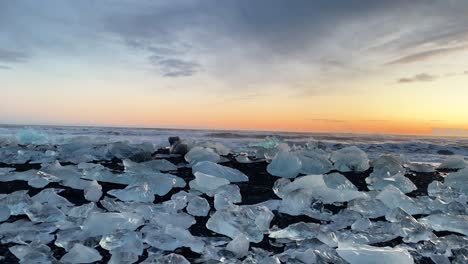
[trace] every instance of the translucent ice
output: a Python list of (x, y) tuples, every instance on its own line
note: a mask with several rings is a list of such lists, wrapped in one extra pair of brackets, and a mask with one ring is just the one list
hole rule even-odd
[(389, 185), (383, 189), (375, 198), (380, 200), (388, 207), (392, 209), (399, 207), (411, 215), (416, 214), (420, 214), (424, 212), (424, 208), (413, 200), (413, 199), (407, 196), (396, 187), (392, 185)]
[(234, 239), (240, 234), (244, 234), (247, 237), (249, 241), (256, 243), (262, 241), (265, 232), (269, 230), (270, 223), (273, 218), (273, 213), (268, 208), (261, 206), (247, 205), (245, 206), (233, 206), (223, 210), (219, 210), (214, 213), (207, 222), (206, 227), (214, 232), (228, 236)]
[(196, 196), (189, 200), (187, 207), (187, 212), (192, 215), (195, 216), (207, 216), (210, 209), (210, 205), (206, 199), (198, 196)]
[(188, 247), (194, 252), (202, 253), (205, 243), (200, 239), (191, 235), (189, 231), (181, 227), (175, 226), (169, 224), (163, 227), (153, 226), (149, 225), (145, 225), (141, 230), (143, 234), (143, 241), (150, 245), (154, 247), (162, 250), (171, 251), (181, 247)]
[(151, 255), (144, 261), (140, 263), (144, 264), (190, 264), (190, 262), (184, 257), (180, 255), (173, 253), (172, 254), (164, 255), (154, 254), (156, 255)]
[(442, 162), (438, 169), (463, 169), (467, 166), (467, 162), (465, 161), (463, 156), (455, 155), (451, 156), (449, 156), (446, 160)]
[(413, 264), (414, 260), (407, 250), (399, 248), (381, 247), (375, 247), (364, 245), (340, 245), (337, 250), (337, 253), (344, 259), (351, 264), (373, 264), (377, 263), (382, 264)]
[(433, 229), (437, 231), (450, 231), (460, 233), (468, 236), (468, 215), (462, 215), (440, 214), (431, 215), (420, 219), (420, 222), (429, 225)]
[(365, 217), (371, 218), (375, 218), (379, 217), (384, 216), (389, 209), (383, 202), (377, 199), (357, 199), (349, 202), (348, 207), (349, 210), (352, 210), (357, 212), (361, 214)]
[(249, 247), (249, 243), (250, 243), (247, 237), (243, 234), (240, 234), (236, 237), (230, 242), (227, 244), (226, 249), (232, 252), (239, 258), (246, 256), (248, 253)]
[(128, 213), (106, 213), (92, 212), (88, 217), (83, 224), (83, 230), (94, 236), (110, 234), (117, 230), (133, 230), (143, 224), (143, 219), (139, 216), (134, 214)]
[(98, 202), (102, 195), (102, 188), (100, 184), (95, 180), (93, 180), (88, 183), (84, 190), (84, 195), (86, 200), (87, 199), (88, 201), (97, 202)]
[(354, 146), (346, 147), (339, 150), (333, 152), (331, 156), (331, 160), (334, 164), (334, 166), (338, 171), (345, 172), (354, 171), (358, 172), (365, 171), (369, 168), (369, 160), (367, 155), (364, 151)]
[(64, 263), (93, 263), (93, 262), (101, 260), (102, 258), (98, 251), (92, 248), (91, 248), (78, 243), (73, 246), (74, 247), (62, 257), (60, 261)]
[(8, 220), (8, 218), (9, 218), (11, 214), (10, 209), (8, 206), (4, 205), (0, 205), (0, 222), (2, 222)]
[(242, 201), (241, 192), (240, 194), (240, 189), (237, 185), (231, 184), (229, 185), (225, 185), (220, 187), (215, 190), (214, 201), (214, 206), (216, 210), (220, 210), (229, 207), (234, 204), (239, 203)]
[(209, 161), (202, 161), (192, 166), (192, 173), (199, 172), (204, 173), (204, 174), (213, 176), (226, 179), (231, 182), (244, 182), (248, 181), (248, 176), (238, 170), (217, 164), (213, 162)]
[(195, 172), (194, 175), (195, 175), (195, 179), (189, 182), (190, 188), (195, 189), (205, 193), (208, 192), (213, 191), (222, 186), (230, 183), (229, 181), (223, 178), (221, 178), (209, 175), (199, 172)]
[(416, 172), (427, 173), (434, 172), (435, 170), (435, 169), (432, 165), (423, 163), (410, 163), (409, 165), (408, 163), (408, 168), (412, 171)]
[(283, 229), (271, 232), (269, 236), (270, 238), (281, 239), (286, 239), (294, 241), (299, 241), (316, 238), (320, 230), (320, 224), (299, 222), (299, 223), (289, 225), (289, 226)]
[(313, 151), (309, 151), (298, 155), (298, 156), (301, 161), (302, 166), (301, 167), (300, 172), (304, 174), (323, 174), (333, 170), (333, 165), (329, 159), (329, 155)]
[(380, 178), (376, 178), (375, 181), (368, 185), (369, 190), (383, 190), (386, 186), (391, 185), (395, 186), (399, 189), (404, 193), (409, 193), (417, 189), (416, 185), (408, 178), (401, 174), (402, 173), (398, 173), (390, 177)]
[(31, 221), (36, 222), (59, 222), (64, 220), (65, 218), (65, 214), (55, 206), (47, 204), (43, 204), (35, 203), (24, 209), (25, 214), (28, 216)]
[(220, 157), (213, 149), (196, 146), (196, 147), (192, 148), (185, 156), (185, 160), (191, 164), (192, 165), (194, 165), (198, 162), (203, 161), (209, 161), (214, 162), (216, 163), (220, 161)]
[(123, 189), (112, 190), (108, 191), (108, 194), (117, 197), (119, 200), (129, 202), (153, 202), (155, 198), (155, 195), (150, 186), (147, 183), (144, 183), (140, 184), (130, 185)]
[(271, 162), (267, 167), (267, 171), (272, 175), (280, 177), (289, 178), (295, 178), (299, 173), (301, 169), (302, 164), (300, 159), (294, 154), (286, 151), (279, 151), (276, 155)]
[(445, 178), (444, 183), (447, 185), (466, 193), (468, 193), (468, 168), (467, 168), (451, 173)]
[(19, 131), (18, 130), (17, 137), (21, 144), (43, 144), (47, 143), (48, 139), (48, 137), (46, 133), (42, 131), (40, 131), (33, 129), (23, 129)]

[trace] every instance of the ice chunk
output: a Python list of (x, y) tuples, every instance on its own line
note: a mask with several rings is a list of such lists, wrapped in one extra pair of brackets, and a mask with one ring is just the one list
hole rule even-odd
[(49, 247), (45, 245), (34, 243), (27, 245), (18, 245), (10, 247), (9, 250), (16, 257), (20, 260), (20, 263), (54, 263), (51, 261), (55, 260), (51, 257), (51, 251)]
[(9, 194), (0, 200), (0, 204), (5, 205), (10, 208), (11, 215), (19, 215), (24, 214), (24, 208), (34, 203), (27, 193), (28, 193), (27, 189), (26, 191), (22, 190), (23, 191), (17, 191)]
[(151, 188), (147, 183), (142, 183), (144, 184), (129, 185), (124, 189), (112, 190), (108, 191), (108, 194), (117, 197), (119, 200), (129, 202), (153, 202), (155, 198), (155, 195)]
[(394, 156), (392, 155), (384, 154), (386, 155), (382, 155), (377, 159), (372, 162), (371, 165), (373, 167), (373, 171), (370, 176), (372, 178), (384, 178), (400, 173), (404, 174), (405, 168), (404, 170), (403, 164), (404, 164), (403, 160), (399, 157)]
[(270, 223), (273, 218), (273, 213), (267, 208), (263, 206), (247, 205), (245, 206), (233, 206), (223, 210), (218, 210), (211, 216), (206, 225), (208, 229), (220, 234), (226, 235), (234, 239), (240, 234), (244, 234), (249, 241), (256, 243), (262, 241), (264, 235), (263, 234), (269, 230)]
[(188, 247), (194, 252), (201, 253), (203, 250), (205, 245), (202, 240), (191, 235), (191, 233), (187, 230), (178, 226), (174, 226), (169, 224), (162, 227), (154, 226), (150, 225), (146, 225), (140, 230), (143, 234), (143, 241), (153, 247), (163, 250), (167, 251), (171, 251), (181, 247)]
[(391, 209), (399, 207), (411, 215), (416, 214), (422, 214), (424, 211), (423, 207), (418, 204), (411, 198), (407, 196), (396, 187), (392, 185), (389, 185), (383, 189), (375, 198), (382, 201), (387, 207)]
[(94, 211), (99, 211), (99, 210), (95, 203), (91, 202), (90, 203), (79, 206), (74, 207), (71, 209), (66, 213), (69, 217), (80, 218), (87, 218), (90, 213)]
[(437, 231), (450, 231), (459, 233), (468, 236), (468, 216), (466, 215), (439, 214), (433, 214), (435, 215), (430, 215), (419, 220), (421, 223), (429, 225), (433, 229)]
[(365, 245), (340, 245), (337, 250), (338, 255), (351, 264), (373, 264), (377, 263), (382, 264), (413, 264), (414, 262), (412, 257), (406, 249), (385, 247), (376, 247)]
[(369, 167), (369, 160), (367, 155), (364, 151), (354, 146), (346, 147), (339, 150), (333, 152), (331, 156), (331, 160), (334, 164), (334, 166), (338, 171), (345, 172), (355, 171), (358, 172), (366, 171)]
[[(355, 191), (354, 185), (347, 183), (343, 180), (344, 184), (331, 183), (340, 189), (336, 189), (328, 187), (324, 179), (327, 175), (308, 175), (298, 178), (285, 186), (280, 190), (279, 195), (281, 198), (286, 199), (289, 194), (303, 190), (304, 194), (310, 199), (313, 198), (321, 200), (323, 203), (327, 203), (344, 202), (360, 198), (366, 198), (369, 196), (362, 192)], [(340, 179), (340, 177), (335, 177), (336, 179)]]
[(449, 169), (453, 170), (458, 169), (463, 169), (466, 167), (467, 163), (464, 158), (463, 156), (455, 155), (451, 156), (449, 156), (446, 160), (442, 162), (438, 169)]
[(8, 220), (11, 214), (10, 208), (8, 206), (4, 205), (1, 205), (0, 203), (0, 222), (2, 222)]
[(316, 238), (319, 233), (320, 229), (320, 224), (299, 222), (299, 223), (292, 224), (287, 227), (283, 229), (271, 232), (269, 236), (270, 238), (281, 239), (286, 239), (294, 241), (303, 241), (303, 240)]
[(323, 175), (323, 179), (327, 187), (333, 189), (339, 190), (358, 191), (357, 187), (345, 177), (339, 173), (332, 173), (327, 175)]
[(395, 223), (392, 228), (396, 234), (403, 237), (404, 242), (416, 243), (422, 240), (428, 240), (435, 235), (427, 229), (427, 228), (410, 215), (400, 208), (394, 208), (386, 214), (385, 218), (390, 222)]
[(202, 161), (192, 166), (192, 173), (200, 172), (212, 176), (226, 179), (231, 182), (244, 182), (248, 181), (248, 177), (245, 174), (238, 170), (220, 165), (210, 161)]
[(243, 234), (240, 234), (230, 242), (227, 244), (226, 249), (232, 252), (237, 256), (235, 257), (241, 258), (247, 255), (249, 250), (249, 241), (247, 237)]
[(210, 210), (210, 206), (207, 200), (201, 197), (197, 196), (194, 196), (188, 203), (187, 208), (187, 212), (192, 215), (195, 216), (207, 216)]
[(410, 163), (409, 165), (408, 163), (408, 167), (411, 171), (415, 172), (426, 173), (434, 172), (435, 170), (435, 169), (432, 165), (424, 163)]
[(445, 184), (454, 188), (460, 190), (465, 193), (468, 193), (468, 168), (467, 168), (451, 173), (445, 178), (444, 182)]
[(34, 222), (59, 222), (65, 220), (65, 214), (55, 206), (48, 204), (43, 204), (35, 203), (23, 209), (25, 213), (29, 218), (30, 220)]
[(87, 186), (84, 190), (84, 196), (86, 200), (94, 202), (98, 202), (100, 198), (102, 195), (102, 188), (100, 184), (95, 180), (91, 181), (90, 181)]
[(328, 155), (321, 154), (316, 152), (308, 151), (297, 157), (301, 160), (302, 167), (301, 165), (301, 167), (300, 172), (304, 174), (323, 174), (333, 170), (333, 165), (329, 159)]
[(142, 264), (190, 264), (190, 262), (184, 257), (180, 255), (173, 253), (166, 255), (163, 256), (158, 254), (152, 255), (151, 255), (144, 261), (140, 263)]
[(78, 243), (73, 246), (74, 247), (62, 257), (60, 261), (66, 263), (90, 263), (101, 260), (102, 258), (98, 251), (92, 248), (84, 246), (84, 245)]
[(209, 175), (199, 172), (195, 172), (194, 175), (195, 175), (195, 179), (189, 182), (190, 188), (198, 190), (202, 192), (208, 192), (213, 191), (222, 186), (230, 183), (229, 181), (223, 178), (221, 178)]
[(210, 148), (220, 155), (224, 155), (225, 156), (227, 155), (232, 151), (224, 145), (218, 142), (209, 141), (205, 141), (205, 142), (198, 143), (197, 145), (201, 147)]
[(139, 173), (144, 173), (142, 174), (163, 171), (172, 171), (177, 170), (177, 166), (172, 163), (171, 162), (164, 159), (159, 159), (155, 160), (152, 160), (144, 162), (138, 163), (128, 160), (123, 160), (124, 167), (126, 172), (130, 172), (138, 174)]
[(58, 189), (48, 188), (50, 189), (45, 189), (40, 192), (34, 196), (32, 198), (33, 201), (44, 204), (45, 203), (59, 207), (69, 207), (74, 205), (65, 198), (57, 194), (63, 191), (63, 189)]
[(362, 218), (357, 220), (351, 225), (351, 229), (353, 230), (360, 231), (364, 231), (372, 227), (372, 222), (367, 218)]
[(112, 256), (109, 263), (134, 263), (138, 261), (139, 257), (143, 252), (144, 248), (141, 234), (136, 232), (130, 231), (116, 231), (118, 232), (109, 235), (103, 236), (98, 244), (104, 249), (109, 250)]
[(139, 216), (134, 214), (128, 213), (108, 213), (92, 212), (88, 217), (83, 224), (83, 230), (94, 236), (110, 234), (117, 230), (134, 230), (138, 227), (143, 224), (143, 219)]
[(252, 163), (253, 161), (249, 158), (247, 154), (241, 154), (237, 156), (236, 157), (236, 161), (240, 163)]
[(395, 186), (399, 189), (404, 193), (409, 193), (417, 189), (416, 185), (408, 178), (403, 175), (399, 173), (396, 174), (390, 177), (380, 178), (378, 178), (367, 187), (371, 190), (383, 190), (386, 186), (391, 185)]
[(192, 165), (194, 165), (198, 162), (203, 161), (210, 161), (216, 163), (220, 161), (220, 157), (213, 149), (196, 146), (196, 147), (192, 148), (185, 156), (185, 160)]
[(302, 164), (300, 159), (294, 154), (286, 151), (279, 151), (275, 156), (269, 165), (267, 166), (267, 170), (271, 175), (286, 178), (295, 178), (299, 173), (301, 169)]
[(240, 189), (237, 185), (229, 184), (231, 185), (226, 185), (222, 186), (217, 189), (216, 189), (214, 197), (214, 206), (216, 210), (219, 210), (227, 208), (236, 203), (240, 203), (242, 200)]

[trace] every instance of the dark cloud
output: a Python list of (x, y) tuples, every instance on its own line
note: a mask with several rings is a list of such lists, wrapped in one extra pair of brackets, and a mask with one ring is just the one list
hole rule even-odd
[(183, 77), (192, 76), (200, 70), (200, 66), (197, 62), (178, 59), (169, 59), (154, 55), (149, 57), (150, 62), (160, 70), (162, 77)]
[(402, 57), (387, 63), (385, 64), (388, 65), (403, 64), (416, 62), (426, 60), (436, 56), (440, 56), (450, 54), (459, 51), (468, 49), (468, 46), (457, 46), (459, 47), (443, 48), (435, 49), (427, 51), (420, 52)]
[(398, 83), (404, 83), (421, 82), (428, 82), (433, 81), (437, 79), (437, 76), (428, 74), (426, 73), (420, 73), (422, 74), (418, 74), (412, 77), (406, 78), (400, 78), (398, 81)]
[(2, 49), (0, 46), (0, 61), (5, 62), (16, 63), (25, 62), (29, 57), (27, 54), (20, 52), (12, 50)]
[(8, 70), (13, 69), (11, 67), (3, 65), (0, 65), (0, 70)]

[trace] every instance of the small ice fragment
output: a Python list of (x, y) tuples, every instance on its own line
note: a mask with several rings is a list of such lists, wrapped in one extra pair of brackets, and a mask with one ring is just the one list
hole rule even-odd
[(410, 163), (409, 165), (408, 163), (408, 167), (411, 171), (415, 172), (426, 173), (434, 172), (435, 170), (435, 169), (432, 165), (423, 163)]
[(314, 151), (308, 151), (298, 156), (301, 161), (302, 166), (300, 172), (304, 174), (324, 174), (332, 170), (333, 170), (333, 165), (329, 159), (329, 155), (322, 154)]
[(95, 180), (91, 181), (90, 181), (87, 186), (84, 190), (84, 195), (86, 200), (94, 202), (98, 202), (102, 195), (102, 188), (100, 184)]
[(351, 225), (351, 229), (357, 231), (364, 231), (372, 227), (372, 222), (367, 218), (362, 218), (357, 220)]
[(173, 253), (163, 256), (158, 254), (152, 255), (151, 255), (144, 261), (140, 263), (142, 264), (190, 264), (190, 262), (184, 257), (180, 255)]
[(215, 190), (220, 187), (224, 185), (226, 185), (230, 183), (229, 181), (223, 178), (221, 178), (209, 175), (199, 172), (195, 172), (194, 175), (195, 175), (195, 179), (189, 182), (190, 188), (198, 190), (202, 192), (209, 192)]
[(195, 216), (207, 216), (210, 210), (210, 206), (207, 200), (204, 198), (198, 196), (194, 196), (188, 203), (187, 208), (187, 212), (192, 215)]
[(148, 184), (149, 183), (144, 183), (140, 184), (130, 185), (123, 189), (121, 189), (111, 190), (107, 192), (110, 195), (117, 197), (119, 200), (127, 202), (153, 202), (155, 198), (155, 195)]
[(330, 159), (334, 163), (334, 167), (339, 171), (344, 172), (348, 172), (352, 171), (359, 172), (365, 171), (370, 168), (369, 161), (368, 157), (366, 153), (360, 149), (354, 146), (349, 146), (351, 147), (346, 147), (333, 152)]
[(138, 227), (143, 224), (143, 219), (139, 216), (134, 214), (128, 213), (107, 213), (93, 212), (86, 219), (83, 224), (83, 230), (90, 233), (94, 236), (104, 235), (109, 234), (117, 230), (134, 230)]
[(236, 237), (230, 242), (227, 244), (226, 249), (232, 252), (237, 256), (235, 257), (241, 258), (247, 255), (249, 250), (249, 241), (247, 237), (243, 234), (240, 234)]
[(194, 165), (198, 162), (203, 161), (210, 161), (216, 163), (220, 161), (220, 157), (214, 150), (210, 148), (206, 148), (198, 146), (197, 146), (193, 148), (185, 155), (185, 160), (192, 165)]
[(449, 169), (454, 170), (459, 169), (463, 169), (466, 167), (467, 163), (464, 158), (463, 156), (457, 155), (452, 155), (454, 156), (449, 156), (446, 160), (442, 162), (438, 169)]
[(27, 215), (32, 222), (59, 222), (65, 220), (65, 214), (55, 206), (49, 204), (45, 204), (34, 203), (34, 204), (29, 206), (24, 209), (25, 214)]
[(90, 263), (101, 260), (103, 258), (102, 257), (97, 250), (83, 245), (78, 243), (76, 243), (71, 250), (64, 255), (61, 259), (60, 261), (66, 263)]
[(365, 245), (340, 245), (337, 250), (338, 255), (351, 264), (373, 264), (377, 263), (382, 264), (413, 264), (414, 262), (412, 257), (406, 249), (385, 247), (376, 247)]
[(267, 167), (267, 172), (274, 176), (286, 178), (295, 178), (299, 173), (301, 169), (302, 164), (300, 159), (294, 154), (286, 151), (279, 151), (275, 156), (271, 162)]
[(204, 174), (213, 176), (226, 179), (231, 182), (245, 182), (250, 179), (245, 174), (238, 170), (217, 164), (213, 162), (209, 161), (202, 161), (192, 166), (192, 173), (199, 172), (204, 173)]
[(468, 168), (466, 168), (455, 172), (451, 173), (444, 179), (444, 183), (449, 186), (461, 191), (465, 193), (468, 193)]
[(216, 210), (221, 210), (226, 208), (234, 204), (239, 203), (242, 201), (242, 197), (240, 192), (240, 188), (236, 185), (232, 184), (228, 185), (226, 185), (222, 186), (217, 189), (216, 189), (214, 197), (214, 206)]
[(367, 187), (371, 190), (383, 190), (386, 186), (391, 185), (395, 186), (399, 189), (404, 193), (409, 193), (417, 189), (416, 185), (408, 178), (401, 174), (402, 173), (398, 173), (390, 177), (380, 178), (373, 179), (376, 180)]

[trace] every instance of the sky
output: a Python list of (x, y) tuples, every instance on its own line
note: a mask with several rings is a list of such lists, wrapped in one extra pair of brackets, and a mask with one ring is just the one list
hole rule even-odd
[(408, 134), (468, 134), (468, 1), (464, 0), (295, 0), (291, 1), (273, 0), (169, 0), (165, 1), (125, 0), (42, 0), (0, 1), (0, 124), (34, 124), (229, 129)]

